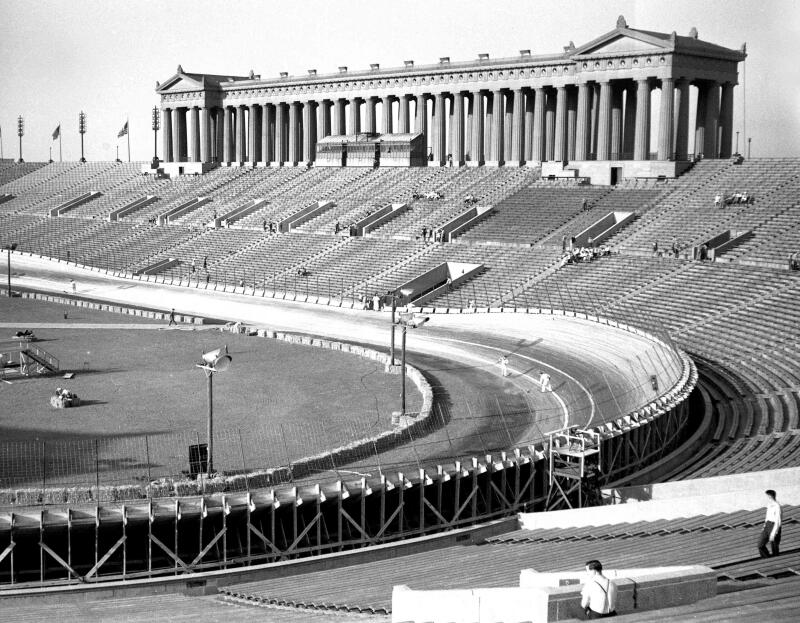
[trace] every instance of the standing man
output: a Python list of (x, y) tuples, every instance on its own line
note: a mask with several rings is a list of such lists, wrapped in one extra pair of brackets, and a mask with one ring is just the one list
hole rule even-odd
[(70, 279), (71, 288), (74, 295), (76, 292), (76, 283), (74, 279)]
[(508, 360), (507, 356), (503, 355), (498, 361), (501, 371), (502, 377), (509, 377), (508, 364), (509, 360)]
[(540, 378), (541, 392), (543, 393), (547, 391), (552, 391), (551, 378), (549, 374), (545, 372), (540, 372)]
[(172, 326), (173, 324), (177, 324), (175, 320), (175, 311), (173, 307), (169, 315), (169, 321), (168, 326)]
[(765, 521), (759, 541), (758, 550), (761, 557), (765, 558), (770, 556), (766, 546), (770, 542), (772, 550), (772, 556), (778, 556), (781, 537), (782, 510), (776, 499), (776, 492), (772, 489), (764, 491), (767, 499)]
[(602, 564), (597, 559), (586, 562), (585, 568), (589, 577), (581, 590), (581, 605), (588, 620), (611, 617), (616, 615), (615, 607), (617, 594), (617, 588), (614, 582), (604, 576), (602, 572)]

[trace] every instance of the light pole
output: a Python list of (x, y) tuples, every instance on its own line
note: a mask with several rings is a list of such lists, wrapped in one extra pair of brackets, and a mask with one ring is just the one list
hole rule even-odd
[(739, 136), (740, 132), (738, 130), (736, 133), (736, 146), (735, 153), (738, 154)]
[(11, 252), (15, 250), (17, 246), (16, 242), (6, 245), (7, 253), (7, 264), (8, 292), (8, 296), (12, 298), (11, 279)]
[(402, 327), (401, 352), (401, 405), (400, 416), (404, 416), (406, 412), (406, 389), (405, 385), (406, 371), (406, 334), (408, 328), (417, 328), (425, 324), (429, 320), (428, 316), (417, 315), (413, 312), (401, 312), (399, 315), (399, 323)]
[(86, 131), (86, 115), (82, 110), (79, 114), (79, 132), (81, 136), (81, 155), (80, 162), (85, 164), (86, 160), (84, 154), (84, 135)]
[(213, 471), (213, 373), (227, 370), (231, 363), (232, 359), (227, 353), (227, 346), (202, 354), (203, 364), (195, 364), (195, 366), (204, 370), (207, 380), (207, 398), (208, 404), (207, 427), (207, 473), (210, 478)]
[(18, 162), (23, 163), (24, 161), (22, 155), (22, 138), (24, 135), (24, 119), (22, 115), (18, 115), (17, 131), (19, 139), (19, 157)]
[(158, 131), (160, 128), (160, 111), (158, 107), (154, 105), (152, 112), (152, 128), (154, 132), (154, 156), (151, 165), (151, 169), (157, 169), (159, 164), (159, 160), (157, 154), (157, 147)]
[[(396, 315), (398, 297), (398, 290), (387, 292), (387, 296), (391, 296), (391, 328), (390, 351), (390, 366), (395, 366), (395, 335)], [(409, 297), (413, 291), (411, 288), (404, 288), (399, 290), (400, 295), (404, 298)]]

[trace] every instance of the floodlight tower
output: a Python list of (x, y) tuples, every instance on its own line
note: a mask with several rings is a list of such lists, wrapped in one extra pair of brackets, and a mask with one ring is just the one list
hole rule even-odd
[(81, 136), (81, 155), (80, 162), (85, 164), (86, 160), (84, 156), (84, 135), (86, 132), (86, 115), (82, 110), (79, 114), (79, 132)]
[(227, 370), (231, 363), (232, 359), (227, 353), (227, 347), (216, 349), (203, 354), (202, 357), (203, 363), (195, 365), (205, 371), (207, 382), (207, 399), (208, 404), (207, 427), (207, 472), (210, 477), (213, 472), (213, 373)]
[(154, 106), (152, 110), (152, 128), (154, 132), (154, 156), (151, 165), (151, 169), (157, 169), (159, 164), (159, 160), (157, 154), (158, 132), (160, 128), (160, 111), (158, 107)]
[(390, 291), (386, 294), (391, 298), (391, 329), (390, 352), (390, 366), (395, 366), (395, 326), (397, 323), (396, 319), (397, 303), (401, 298), (406, 299), (412, 294), (413, 290), (410, 288), (403, 288), (399, 290), (400, 297), (398, 294), (398, 290)]
[(24, 161), (22, 155), (22, 138), (24, 135), (24, 119), (22, 115), (19, 115), (17, 122), (17, 132), (19, 139), (19, 157), (18, 162), (23, 163)]
[(405, 385), (406, 373), (406, 334), (408, 328), (414, 329), (423, 325), (429, 321), (429, 317), (416, 314), (413, 312), (401, 312), (399, 315), (399, 323), (402, 327), (401, 356), (401, 410), (400, 415), (404, 416), (406, 412), (406, 389)]

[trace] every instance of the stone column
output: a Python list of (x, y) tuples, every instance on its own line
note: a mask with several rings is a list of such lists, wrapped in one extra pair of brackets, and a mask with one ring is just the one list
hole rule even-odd
[(403, 94), (399, 99), (398, 133), (410, 133), (410, 100), (411, 96)]
[(524, 134), (524, 147), (523, 152), (525, 162), (531, 162), (537, 160), (534, 156), (533, 151), (534, 140), (535, 98), (535, 91), (527, 90), (525, 101), (524, 125), (525, 129)]
[(350, 100), (349, 121), (349, 134), (357, 134), (361, 132), (360, 123), (360, 98), (353, 98)]
[(545, 114), (545, 159), (551, 162), (554, 158), (555, 130), (555, 124), (556, 102), (555, 94), (552, 89), (548, 89), (547, 92)]
[(212, 161), (211, 153), (210, 118), (209, 110), (206, 106), (200, 109), (199, 114), (200, 161), (204, 163), (208, 163)]
[(286, 129), (286, 116), (287, 118), (286, 104), (282, 103), (278, 103), (275, 107), (275, 161), (281, 167), (287, 160), (287, 153), (288, 139)]
[(626, 94), (625, 99), (626, 105), (624, 117), (623, 140), (623, 159), (632, 160), (635, 146), (635, 128), (637, 112), (637, 101), (635, 91), (635, 83), (630, 82), (626, 87)]
[(567, 117), (566, 159), (570, 161), (575, 159), (576, 126), (577, 116), (577, 90), (574, 88), (569, 88), (567, 92)]
[(214, 150), (216, 162), (225, 162), (225, 126), (224, 122), (225, 112), (225, 107), (217, 107), (215, 110), (215, 145)]
[(165, 162), (172, 162), (174, 159), (172, 148), (172, 109), (168, 108), (161, 109), (163, 122), (162, 131), (162, 160)]
[(622, 90), (619, 86), (615, 87), (612, 84), (611, 109), (611, 132), (610, 159), (617, 160), (621, 159), (622, 145), (622, 120), (623, 109)]
[(314, 108), (315, 103), (312, 99), (303, 104), (303, 126), (302, 130), (303, 146), (303, 162), (313, 162), (315, 159), (316, 143), (315, 112)]
[(294, 166), (298, 164), (302, 159), (300, 139), (300, 102), (291, 102), (289, 109), (289, 125), (288, 138), (289, 142), (288, 155), (288, 161)]
[(452, 141), (452, 156), (454, 166), (461, 166), (465, 163), (464, 134), (464, 94), (460, 92), (453, 93), (453, 102), (451, 131)]
[(708, 158), (719, 158), (719, 153), (718, 128), (720, 104), (719, 100), (720, 84), (715, 82), (708, 88), (707, 102), (705, 142), (704, 154)]
[(542, 87), (535, 87), (535, 103), (533, 115), (532, 144), (532, 152), (531, 157), (532, 161), (544, 161), (546, 157), (545, 144), (545, 112), (546, 108), (545, 97), (545, 89)]
[(424, 94), (416, 96), (415, 127), (415, 131), (421, 133), (423, 136), (423, 143), (426, 153), (425, 155), (427, 159), (428, 139), (427, 116), (426, 97)]
[(567, 91), (566, 86), (558, 86), (556, 94), (555, 129), (553, 157), (554, 160), (563, 162), (567, 159), (566, 138), (567, 99)]
[(189, 114), (188, 133), (188, 160), (192, 162), (200, 162), (199, 117), (199, 108), (194, 106), (188, 109)]
[(445, 165), (446, 159), (445, 124), (446, 122), (445, 97), (443, 93), (437, 93), (435, 96), (432, 120), (433, 127), (432, 130), (432, 139), (433, 165)]
[(247, 155), (246, 151), (247, 147), (247, 126), (245, 122), (245, 112), (247, 107), (241, 104), (236, 111), (236, 159), (238, 163), (243, 164), (247, 159)]
[(512, 147), (510, 162), (519, 166), (525, 162), (524, 146), (525, 132), (524, 128), (525, 114), (525, 98), (522, 89), (516, 89), (513, 93)]
[(365, 132), (373, 134), (377, 132), (376, 111), (377, 97), (373, 96), (366, 98), (365, 125)]
[(513, 146), (513, 127), (514, 119), (513, 115), (514, 105), (513, 99), (507, 91), (504, 95), (504, 123), (503, 154), (502, 160), (505, 164), (511, 162)]
[(590, 134), (590, 85), (586, 83), (578, 84), (578, 97), (576, 117), (576, 129), (575, 160), (581, 161), (588, 159), (588, 154)]
[(598, 132), (596, 160), (610, 160), (611, 144), (610, 130), (611, 120), (611, 85), (609, 81), (605, 81), (600, 84), (600, 92), (597, 121), (598, 125)]
[(318, 140), (331, 135), (331, 102), (328, 100), (319, 101), (317, 108), (317, 140)]
[(701, 83), (697, 85), (698, 87), (698, 94), (696, 104), (696, 117), (695, 138), (694, 151), (696, 156), (701, 155), (705, 155), (706, 137), (706, 120), (708, 105), (708, 87), (706, 83)]
[(677, 104), (677, 121), (674, 141), (676, 157), (680, 160), (688, 159), (689, 118), (690, 96), (690, 82), (686, 79), (679, 79), (676, 84), (678, 93)]
[(346, 113), (345, 111), (346, 99), (336, 99), (334, 102), (334, 107), (332, 123), (332, 136), (340, 136), (346, 134)]
[(658, 160), (671, 160), (674, 156), (673, 144), (674, 104), (674, 78), (662, 78), (660, 111), (659, 118), (658, 151)]
[(260, 159), (261, 136), (260, 106), (255, 104), (249, 105), (248, 118), (249, 132), (248, 136), (249, 140), (248, 145), (248, 160), (252, 166), (256, 166)]
[(382, 107), (382, 117), (381, 134), (393, 134), (393, 109), (392, 111), (394, 96), (385, 96), (381, 99)]
[(494, 165), (499, 166), (504, 163), (503, 157), (504, 151), (504, 118), (505, 116), (503, 92), (499, 89), (492, 92), (492, 125), (491, 148), (491, 154), (490, 159)]
[(261, 108), (261, 161), (267, 163), (272, 162), (274, 155), (273, 145), (274, 135), (274, 116), (272, 106), (268, 104), (263, 104)]
[(480, 90), (472, 93), (472, 126), (470, 151), (471, 157), (471, 164), (474, 166), (481, 166), (484, 162), (484, 115), (483, 94)]
[(731, 82), (727, 82), (722, 85), (722, 92), (720, 116), (720, 135), (721, 133), (719, 156), (721, 158), (729, 158), (732, 153), (733, 119), (734, 97), (734, 84)]
[(172, 152), (174, 162), (182, 162), (181, 157), (180, 142), (181, 144), (180, 135), (181, 128), (180, 119), (181, 109), (177, 108), (172, 108)]
[(648, 79), (640, 79), (636, 81), (637, 85), (637, 103), (635, 133), (634, 150), (634, 160), (649, 160), (650, 114), (650, 85)]

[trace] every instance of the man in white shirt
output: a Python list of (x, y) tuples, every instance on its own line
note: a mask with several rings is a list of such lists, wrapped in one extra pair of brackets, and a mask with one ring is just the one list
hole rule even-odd
[(589, 577), (581, 590), (581, 606), (585, 612), (587, 619), (609, 618), (616, 615), (615, 609), (617, 593), (617, 588), (613, 581), (605, 577), (602, 573), (602, 565), (597, 559), (586, 562), (586, 570)]
[(761, 533), (758, 547), (759, 553), (762, 558), (771, 556), (766, 546), (770, 542), (772, 550), (772, 556), (778, 556), (781, 534), (782, 511), (780, 506), (776, 499), (776, 492), (768, 489), (765, 493), (767, 498), (765, 522)]
[(540, 380), (539, 380), (541, 388), (541, 392), (543, 393), (547, 391), (552, 391), (551, 378), (549, 374), (545, 372), (540, 372)]

